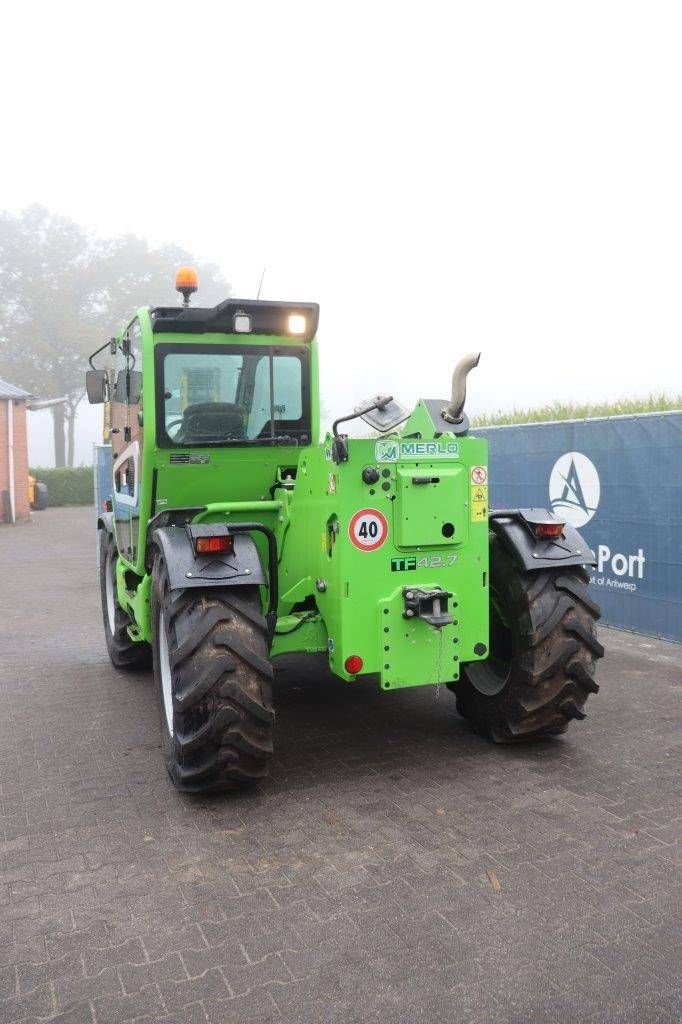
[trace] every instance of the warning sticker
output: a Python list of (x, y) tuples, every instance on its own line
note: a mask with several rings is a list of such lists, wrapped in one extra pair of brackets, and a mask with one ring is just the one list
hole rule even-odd
[(471, 468), (471, 480), (473, 484), (483, 485), (487, 483), (487, 468), (483, 466), (475, 466)]
[(482, 522), (487, 520), (488, 512), (488, 487), (485, 485), (476, 485), (472, 484), (470, 491), (471, 517), (471, 522)]
[(383, 545), (388, 535), (388, 523), (383, 513), (375, 509), (365, 508), (355, 513), (351, 519), (348, 527), (349, 539), (356, 548), (363, 551), (374, 551)]

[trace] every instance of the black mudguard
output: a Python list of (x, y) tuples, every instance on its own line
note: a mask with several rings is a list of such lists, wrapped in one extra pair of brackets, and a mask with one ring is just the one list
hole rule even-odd
[(235, 533), (234, 538), (234, 551), (228, 554), (195, 554), (191, 535), (184, 526), (166, 526), (153, 531), (153, 542), (161, 549), (166, 563), (171, 591), (179, 589), (252, 585), (263, 585), (267, 582), (254, 539), (245, 533)]
[(597, 564), (594, 553), (579, 532), (569, 524), (565, 524), (562, 536), (556, 540), (537, 539), (533, 528), (540, 523), (555, 523), (559, 520), (544, 509), (498, 510), (490, 513), (489, 521), (490, 529), (497, 537), (519, 567), (525, 571), (534, 571), (568, 566)]

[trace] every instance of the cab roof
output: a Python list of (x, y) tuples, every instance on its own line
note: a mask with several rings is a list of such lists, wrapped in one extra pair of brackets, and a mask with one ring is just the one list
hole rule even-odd
[[(181, 306), (150, 308), (150, 314), (153, 333), (175, 333), (192, 334), (213, 333), (270, 335), (290, 337), (309, 342), (316, 334), (319, 318), (319, 305), (315, 303), (228, 299), (213, 307)], [(305, 332), (293, 334), (289, 329), (288, 319), (292, 314), (305, 317)], [(235, 318), (239, 315), (250, 317), (250, 331), (235, 330)]]

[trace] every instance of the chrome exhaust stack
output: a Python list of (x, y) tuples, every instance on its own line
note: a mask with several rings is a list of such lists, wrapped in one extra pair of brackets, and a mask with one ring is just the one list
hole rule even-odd
[(441, 410), (441, 415), (446, 422), (454, 424), (462, 423), (463, 411), (466, 398), (466, 383), (469, 372), (479, 364), (480, 352), (472, 352), (465, 356), (457, 363), (452, 376), (452, 390), (450, 403)]

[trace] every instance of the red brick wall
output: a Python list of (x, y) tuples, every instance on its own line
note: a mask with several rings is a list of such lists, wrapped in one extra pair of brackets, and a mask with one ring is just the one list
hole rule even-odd
[[(29, 518), (28, 480), (28, 465), (26, 407), (24, 400), (13, 400), (15, 501), (15, 512), (17, 520)], [(0, 493), (9, 490), (8, 450), (8, 401), (0, 398)], [(0, 520), (5, 520), (5, 507), (3, 502), (0, 506)]]

